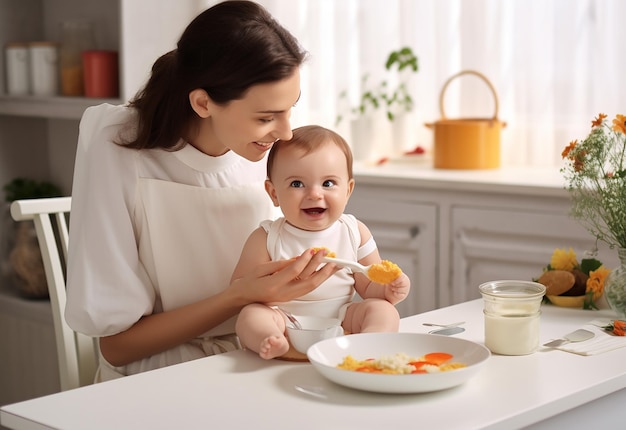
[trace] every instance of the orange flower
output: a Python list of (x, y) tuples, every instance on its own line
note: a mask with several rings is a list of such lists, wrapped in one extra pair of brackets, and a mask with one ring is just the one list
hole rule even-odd
[(611, 271), (603, 266), (601, 266), (594, 271), (589, 271), (589, 277), (586, 283), (586, 293), (593, 292), (593, 300), (598, 300), (603, 293), (605, 281), (606, 278)]
[(600, 113), (596, 119), (592, 121), (592, 128), (601, 126), (603, 121), (607, 116), (606, 114)]
[(571, 141), (568, 146), (566, 146), (562, 152), (562, 158), (567, 158), (570, 152), (574, 149), (578, 142), (577, 140), (573, 140), (575, 141)]
[(624, 115), (617, 114), (615, 119), (613, 119), (613, 124), (612, 129), (617, 132), (621, 132), (621, 133), (626, 135), (626, 116)]

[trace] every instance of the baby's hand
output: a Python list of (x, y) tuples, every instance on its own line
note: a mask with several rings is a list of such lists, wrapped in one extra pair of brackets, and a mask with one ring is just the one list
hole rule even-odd
[(405, 299), (408, 295), (410, 290), (410, 280), (406, 274), (402, 273), (398, 278), (388, 284), (387, 285), (385, 291), (385, 297), (390, 303), (395, 304), (400, 302)]

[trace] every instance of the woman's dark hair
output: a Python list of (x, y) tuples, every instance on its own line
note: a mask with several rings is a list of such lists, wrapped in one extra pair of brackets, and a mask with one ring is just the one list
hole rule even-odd
[(345, 155), (349, 180), (353, 178), (353, 156), (350, 147), (344, 138), (336, 132), (318, 125), (308, 125), (294, 129), (291, 140), (279, 140), (275, 142), (270, 150), (267, 161), (267, 178), (271, 181), (271, 174), (279, 153), (282, 148), (295, 146), (303, 150), (304, 155), (317, 150), (324, 144), (331, 143), (340, 148)]
[(189, 131), (197, 117), (189, 102), (189, 93), (196, 89), (204, 89), (214, 103), (223, 104), (244, 97), (246, 91), (253, 85), (281, 80), (290, 76), (305, 60), (306, 54), (296, 39), (261, 6), (251, 1), (225, 1), (205, 10), (188, 25), (177, 44), (177, 48), (160, 57), (153, 65), (151, 76), (144, 88), (128, 103), (138, 111), (138, 127), (136, 138), (123, 142), (126, 147), (138, 149), (160, 148), (175, 149), (180, 138)]

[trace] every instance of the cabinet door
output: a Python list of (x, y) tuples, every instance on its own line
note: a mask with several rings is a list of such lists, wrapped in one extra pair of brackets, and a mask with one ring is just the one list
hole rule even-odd
[(361, 189), (354, 192), (346, 211), (354, 215), (370, 229), (378, 246), (379, 252), (382, 258), (398, 264), (411, 280), (411, 291), (408, 297), (396, 306), (402, 317), (412, 315), (437, 308), (436, 279), (436, 251), (437, 211), (435, 206), (412, 203), (386, 198), (382, 192), (374, 192)]
[[(493, 280), (504, 279), (532, 280), (540, 275), (543, 267), (547, 265), (555, 248), (573, 248), (580, 260), (584, 252), (593, 250), (595, 246), (595, 239), (566, 214), (527, 212), (511, 210), (466, 208), (459, 207), (452, 210), (452, 229), (451, 304), (458, 303), (480, 297), (478, 288), (481, 283)], [(612, 253), (605, 253), (600, 260), (606, 263), (611, 260)]]

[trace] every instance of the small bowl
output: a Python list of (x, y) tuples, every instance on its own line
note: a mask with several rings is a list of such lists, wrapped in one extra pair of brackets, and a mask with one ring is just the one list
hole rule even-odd
[(300, 323), (303, 329), (297, 329), (287, 322), (287, 336), (294, 349), (306, 355), (307, 350), (314, 344), (322, 340), (329, 339), (338, 336), (343, 335), (343, 330), (340, 319), (334, 318), (309, 316), (303, 316), (293, 315)]
[(547, 297), (552, 304), (556, 306), (562, 307), (579, 308), (583, 308), (584, 302), (586, 297), (585, 295), (577, 296), (563, 296), (547, 295)]

